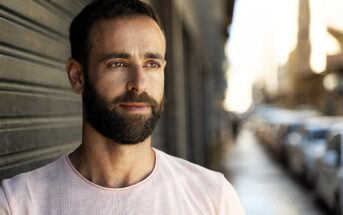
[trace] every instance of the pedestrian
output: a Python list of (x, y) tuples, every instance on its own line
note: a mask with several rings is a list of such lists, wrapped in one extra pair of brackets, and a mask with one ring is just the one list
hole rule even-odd
[(82, 96), (83, 108), (82, 143), (76, 150), (41, 168), (2, 181), (0, 192), (0, 215), (38, 215), (61, 214), (65, 215), (88, 214), (106, 215), (113, 214), (186, 214), (213, 214), (238, 215), (245, 214), (235, 191), (223, 175), (167, 154), (151, 146), (151, 134), (163, 110), (164, 92), (164, 77), (166, 41), (161, 25), (156, 14), (148, 4), (138, 0), (96, 0), (85, 7), (72, 22), (70, 30), (71, 57), (66, 64), (67, 73), (73, 91)]

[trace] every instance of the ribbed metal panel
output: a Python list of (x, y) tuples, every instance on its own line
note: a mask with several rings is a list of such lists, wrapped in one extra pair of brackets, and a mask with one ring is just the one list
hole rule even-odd
[(71, 92), (66, 73), (64, 69), (66, 60), (70, 55), (68, 40), (68, 27), (72, 19), (89, 0), (0, 0), (0, 7), (0, 143), (0, 179), (7, 178), (24, 171), (28, 171), (44, 164), (75, 148), (80, 143), (81, 135), (81, 102), (80, 97)]

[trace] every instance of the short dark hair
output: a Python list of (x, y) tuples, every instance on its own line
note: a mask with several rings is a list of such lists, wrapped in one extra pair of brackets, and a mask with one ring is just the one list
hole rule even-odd
[(87, 67), (88, 53), (90, 49), (89, 38), (90, 29), (95, 22), (106, 19), (139, 15), (147, 16), (153, 19), (159, 26), (163, 32), (163, 29), (161, 24), (157, 15), (154, 11), (151, 6), (139, 0), (94, 0), (89, 4), (75, 17), (70, 26), (69, 32), (69, 36), (71, 49), (71, 54), (72, 58), (79, 62), (82, 66)]

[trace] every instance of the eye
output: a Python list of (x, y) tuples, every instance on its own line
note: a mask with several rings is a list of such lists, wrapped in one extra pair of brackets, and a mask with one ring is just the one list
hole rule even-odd
[(152, 61), (150, 61), (146, 63), (144, 67), (149, 68), (156, 69), (161, 67), (161, 64), (158, 62)]
[(116, 62), (111, 62), (107, 64), (107, 67), (110, 68), (116, 68), (125, 67), (126, 66), (124, 62), (118, 61), (114, 61)]

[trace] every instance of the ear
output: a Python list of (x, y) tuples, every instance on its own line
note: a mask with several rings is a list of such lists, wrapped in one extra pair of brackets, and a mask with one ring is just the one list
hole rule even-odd
[(71, 58), (67, 61), (66, 66), (66, 70), (68, 75), (69, 81), (74, 92), (78, 94), (82, 94), (84, 87), (84, 76), (81, 64), (72, 58)]

